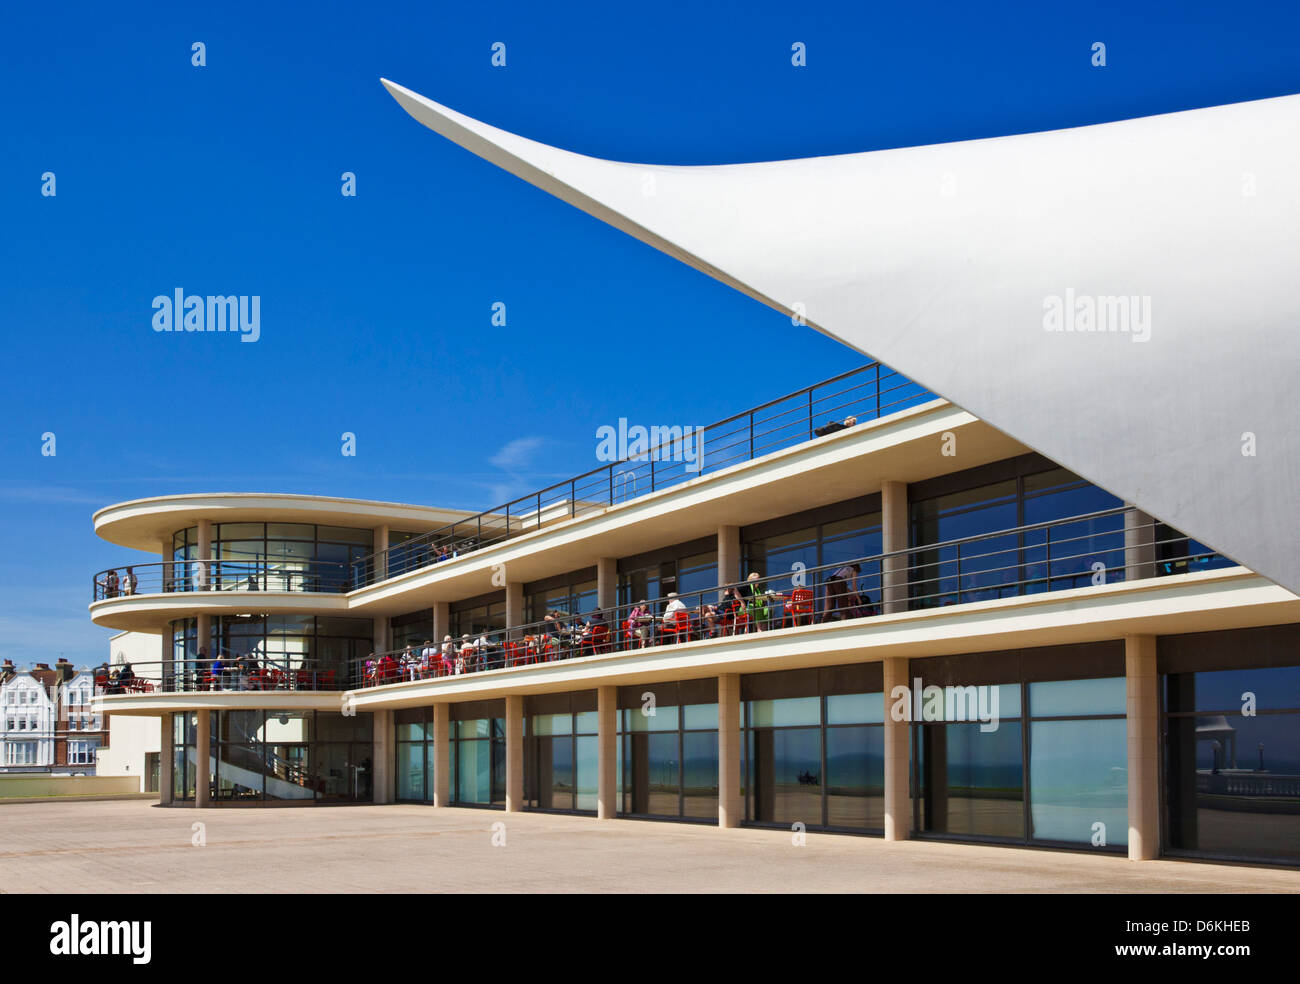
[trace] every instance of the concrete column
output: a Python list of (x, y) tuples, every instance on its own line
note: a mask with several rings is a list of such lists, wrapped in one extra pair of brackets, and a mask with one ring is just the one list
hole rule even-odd
[[(506, 597), (506, 628), (512, 628), (522, 625), (524, 621), (524, 605), (523, 586), (522, 582), (508, 580), (505, 587)], [(517, 637), (517, 633), (511, 633), (511, 638)]]
[[(175, 666), (172, 630), (169, 623), (162, 627), (160, 634), (160, 647), (159, 651), (160, 665), (159, 679), (163, 690), (169, 692), (177, 689), (177, 673), (183, 668)], [(137, 669), (137, 674), (142, 675), (146, 674), (148, 669)]]
[[(886, 481), (882, 483), (881, 500), (882, 532), (882, 551), (886, 553), (908, 549), (908, 499), (906, 482)], [(882, 613), (905, 612), (908, 608), (908, 589), (909, 561), (906, 555), (885, 559), (882, 563), (881, 579)]]
[(374, 578), (376, 582), (384, 580), (387, 576), (387, 556), (386, 551), (389, 545), (389, 535), (390, 529), (388, 525), (377, 526), (373, 531), (374, 541), (373, 549), (375, 570), (374, 569)]
[(719, 828), (739, 827), (744, 814), (744, 806), (741, 791), (741, 743), (742, 737), (739, 674), (719, 674), (718, 686)]
[(603, 610), (614, 608), (617, 604), (618, 573), (617, 566), (617, 558), (609, 557), (602, 557), (597, 559), (597, 607)]
[(205, 519), (200, 519), (196, 525), (197, 549), (197, 559), (203, 563), (201, 569), (196, 570), (194, 564), (186, 573), (191, 582), (191, 587), (197, 587), (201, 585), (210, 588), (215, 582), (216, 571), (212, 562), (211, 523)]
[(450, 618), (449, 603), (445, 601), (432, 603), (432, 640), (436, 647), (441, 647), (444, 637), (450, 633)]
[[(160, 774), (159, 783), (160, 805), (169, 806), (173, 803), (173, 787), (174, 781), (173, 768), (174, 762), (173, 733), (174, 721), (172, 713), (161, 713), (160, 718)], [(142, 792), (144, 783), (148, 775), (142, 777)]]
[(597, 819), (614, 819), (618, 812), (617, 767), (618, 750), (617, 733), (617, 688), (613, 686), (602, 686), (597, 688), (598, 700), (598, 792)]
[[(196, 647), (193, 653), (187, 656), (197, 659), (200, 650), (206, 650), (208, 660), (215, 658), (216, 654), (212, 636), (211, 616), (207, 614), (198, 614), (196, 620)], [(188, 678), (188, 682), (181, 684), (197, 690), (199, 681), (210, 666), (210, 662), (205, 664), (196, 664), (190, 668), (193, 672), (182, 669), (181, 673)]]
[(380, 710), (373, 713), (373, 741), (372, 768), (373, 802), (377, 804), (385, 804), (393, 802), (395, 795), (394, 757), (395, 753), (394, 736), (394, 719), (392, 710)]
[(197, 710), (196, 739), (196, 789), (195, 806), (203, 809), (210, 805), (211, 770), (211, 751), (210, 730), (211, 726), (210, 711), (206, 709)]
[(373, 646), (376, 653), (387, 651), (390, 647), (390, 633), (389, 618), (384, 615), (376, 615), (373, 620)]
[(1131, 581), (1154, 577), (1156, 572), (1156, 543), (1154, 518), (1141, 510), (1133, 509), (1124, 514), (1125, 570), (1124, 580)]
[(896, 686), (911, 687), (908, 678), (908, 659), (901, 657), (887, 657), (883, 662), (884, 742), (884, 840), (896, 841), (908, 839), (912, 822), (912, 807), (910, 797), (910, 724), (907, 720), (895, 721), (890, 710), (895, 701), (890, 695)]
[[(172, 561), (172, 541), (169, 537), (160, 541), (161, 564), (160, 569), (160, 590), (169, 591), (173, 589), (174, 565)], [(142, 590), (148, 591), (147, 587)]]
[(506, 812), (520, 812), (523, 808), (523, 697), (518, 695), (510, 695), (505, 698), (506, 732)]
[(450, 743), (449, 736), (450, 724), (449, 705), (444, 703), (434, 704), (433, 713), (434, 745), (434, 792), (433, 801), (435, 806), (444, 807), (451, 803), (450, 789)]
[(720, 526), (717, 533), (717, 563), (719, 584), (731, 584), (739, 582), (741, 577), (741, 554), (740, 531), (738, 526)]
[(1156, 637), (1152, 635), (1125, 636), (1127, 695), (1128, 823), (1128, 857), (1132, 860), (1150, 860), (1159, 857), (1159, 712)]

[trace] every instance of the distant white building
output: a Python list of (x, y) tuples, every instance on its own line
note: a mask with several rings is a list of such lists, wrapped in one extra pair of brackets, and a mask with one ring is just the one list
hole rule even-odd
[(44, 683), (35, 677), (31, 670), (16, 670), (0, 684), (0, 706), (4, 707), (0, 719), (0, 736), (3, 740), (3, 758), (0, 762), (0, 771), (7, 772), (48, 770), (55, 763), (55, 738), (57, 715), (56, 704)]

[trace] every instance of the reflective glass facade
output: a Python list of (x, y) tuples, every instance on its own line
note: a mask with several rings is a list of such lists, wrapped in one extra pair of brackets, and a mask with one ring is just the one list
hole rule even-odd
[[(922, 834), (1119, 849), (1127, 843), (1127, 734), (1123, 644), (1108, 643), (912, 661), (907, 700), (913, 724), (913, 785), (916, 829)], [(922, 698), (919, 724), (914, 695), (919, 677)]]
[(1235, 859), (1300, 863), (1300, 657), (1300, 626), (1279, 627), (1167, 637), (1159, 640), (1163, 676), (1166, 845), (1169, 852)]
[(287, 673), (303, 668), (309, 669), (326, 689), (347, 680), (357, 661), (365, 657), (373, 645), (371, 619), (330, 616), (289, 615), (215, 615), (210, 618), (211, 634), (206, 640), (197, 639), (197, 618), (172, 621), (173, 645), (173, 672), (190, 680), (203, 668), (195, 663), (201, 649), (205, 650), (208, 658), (252, 655), (263, 670), (277, 669)]
[(718, 813), (718, 761), (716, 680), (654, 683), (639, 687), (620, 688), (617, 714), (619, 814), (634, 816), (707, 820), (716, 821)]
[(572, 694), (549, 695), (525, 699), (524, 766), (524, 803), (536, 809), (595, 813), (597, 805), (598, 762), (596, 692), (589, 691)]
[(883, 753), (884, 707), (879, 664), (755, 675), (742, 679), (744, 779), (747, 822), (788, 826), (801, 822), (805, 829), (827, 829), (875, 833), (883, 829), (884, 760)]

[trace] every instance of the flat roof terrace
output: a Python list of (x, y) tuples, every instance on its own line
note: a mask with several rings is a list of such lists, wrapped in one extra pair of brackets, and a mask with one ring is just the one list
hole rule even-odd
[[(0, 882), (9, 893), (236, 893), (502, 892), (773, 893), (1081, 892), (1085, 893), (1300, 892), (1300, 874), (1294, 870), (1163, 861), (1133, 865), (1121, 856), (922, 841), (886, 842), (877, 838), (808, 833), (805, 846), (795, 847), (789, 830), (744, 828), (721, 831), (712, 826), (596, 819), (561, 815), (399, 805), (315, 808), (234, 808), (202, 813), (206, 845), (193, 847), (195, 812), (131, 801), (0, 805)], [(493, 824), (504, 823), (505, 847), (493, 846)]]

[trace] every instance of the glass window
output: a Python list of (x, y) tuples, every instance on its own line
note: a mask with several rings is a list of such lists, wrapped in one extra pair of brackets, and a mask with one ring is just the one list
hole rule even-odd
[(1030, 713), (1035, 717), (1055, 717), (1112, 714), (1126, 714), (1126, 682), (1124, 677), (1065, 681), (1037, 682), (1029, 684)]
[(1119, 846), (1127, 844), (1127, 727), (1125, 718), (1082, 720), (1032, 721), (1030, 739), (1031, 836), (1040, 839), (1088, 844)]

